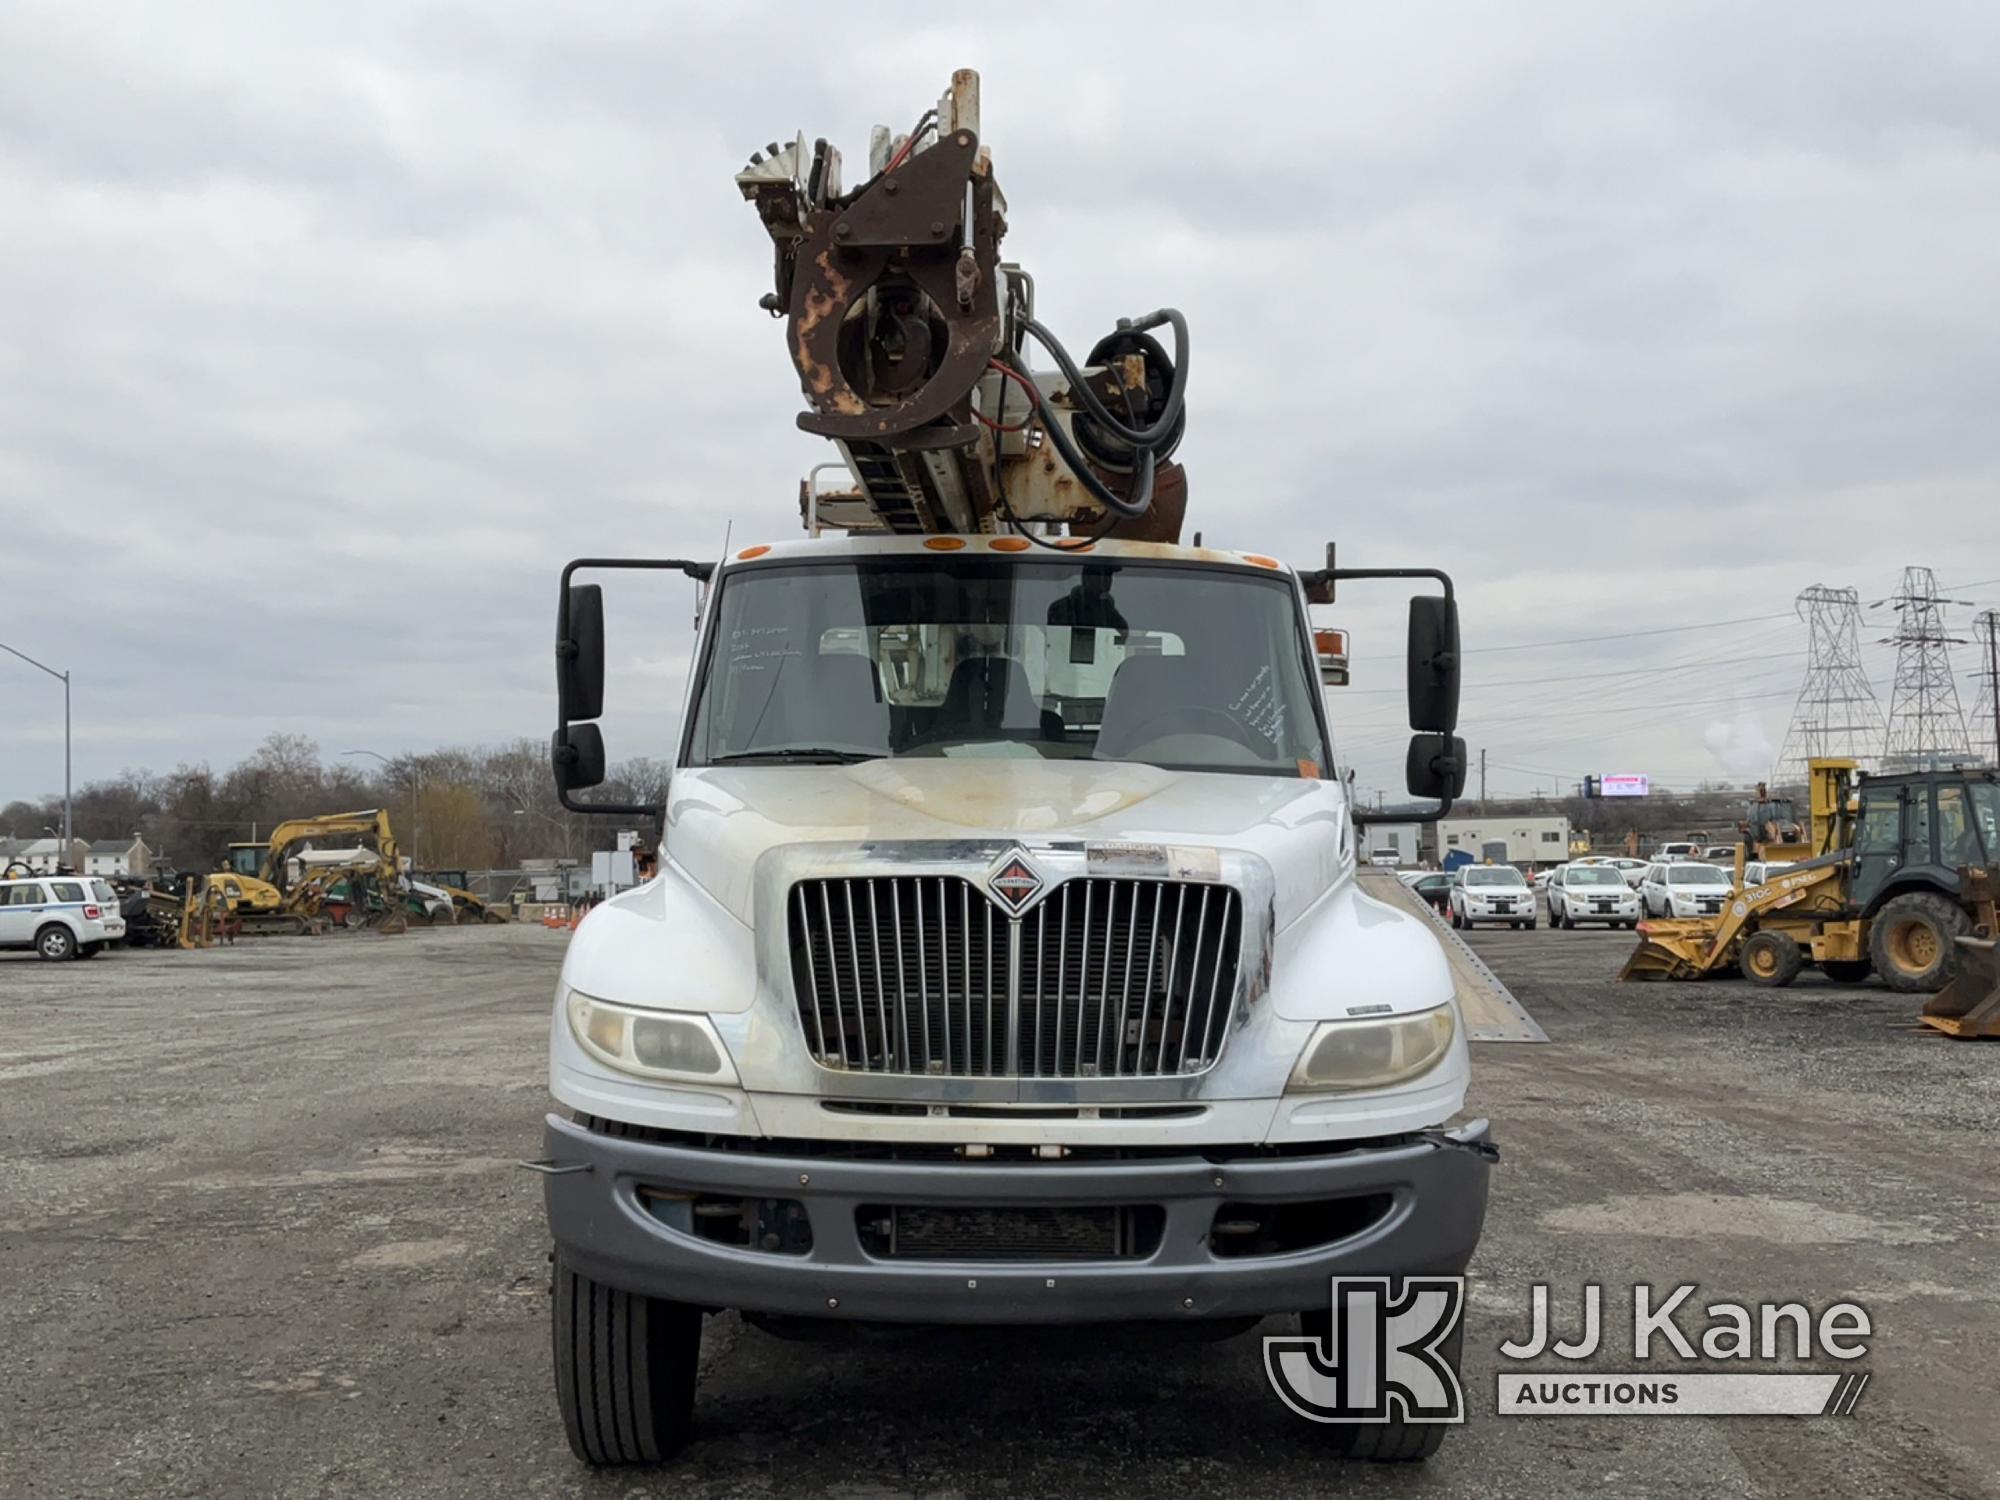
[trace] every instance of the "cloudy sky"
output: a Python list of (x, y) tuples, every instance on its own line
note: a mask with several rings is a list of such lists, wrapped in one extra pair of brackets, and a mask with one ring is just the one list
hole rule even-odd
[[(803, 129), (864, 162), (868, 125), (912, 121), (959, 65), (983, 72), (986, 136), (1012, 210), (1007, 250), (1035, 273), (1043, 321), (1085, 347), (1119, 315), (1173, 302), (1192, 320), (1191, 513), (1209, 541), (1314, 563), (1329, 538), (1353, 565), (1441, 564), (1459, 579), (1471, 666), (1465, 728), (1500, 795), (1626, 769), (1676, 783), (1761, 772), (1784, 733), (1806, 646), (1790, 600), (1815, 581), (1887, 595), (1907, 562), (1984, 603), (2000, 586), (2000, 7), (1692, 4), (1143, 8), (868, 8), (827, 27), (788, 7), (504, 4), (16, 3), (0, 12), (0, 640), (76, 673), (77, 779), (191, 760), (230, 764), (275, 728), (387, 753), (547, 732), (554, 578), (566, 558), (605, 551), (695, 556), (794, 531), (796, 480), (825, 450), (793, 428), (799, 393), (777, 329), (754, 304), (768, 285), (769, 244), (730, 180), (750, 150)], [(664, 751), (691, 640), (688, 587), (613, 597), (613, 756)], [(1364, 661), (1336, 720), (1363, 785), (1395, 785), (1399, 612), (1360, 595), (1335, 609)], [(0, 656), (0, 801), (61, 787), (60, 686)], [(1891, 653), (1870, 645), (1869, 664), (1886, 699)]]

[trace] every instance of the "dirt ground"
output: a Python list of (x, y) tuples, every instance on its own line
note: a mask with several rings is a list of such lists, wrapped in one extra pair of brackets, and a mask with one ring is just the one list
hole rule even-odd
[[(540, 1181), (513, 1164), (538, 1153), (548, 1007), (564, 939), (535, 928), (263, 940), (200, 954), (119, 953), (63, 966), (0, 954), (0, 1493), (10, 1496), (968, 1495), (1265, 1494), (1956, 1496), (2000, 1494), (2000, 1044), (1957, 1044), (1910, 1031), (1914, 1003), (1873, 988), (1613, 985), (1627, 934), (1495, 932), (1474, 941), (1548, 1032), (1550, 1045), (1477, 1048), (1475, 1110), (1492, 1117), (1504, 1154), (1474, 1278), (1466, 1356), (1471, 1421), (1421, 1470), (1345, 1466), (1264, 1385), (1256, 1333), (1205, 1346), (1079, 1333), (924, 1331), (842, 1347), (779, 1341), (723, 1315), (707, 1325), (697, 1442), (659, 1473), (590, 1474), (568, 1455), (551, 1395)], [(1569, 1310), (1583, 1281), (1604, 1282), (1613, 1307), (1637, 1281), (1701, 1284), (1701, 1300), (1859, 1300), (1875, 1318), (1867, 1395), (1849, 1419), (1523, 1418), (1493, 1415), (1498, 1341), (1524, 1331), (1529, 1285), (1546, 1280)]]

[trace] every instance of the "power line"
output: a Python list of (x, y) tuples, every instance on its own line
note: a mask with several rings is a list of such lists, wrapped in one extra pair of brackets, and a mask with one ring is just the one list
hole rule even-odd
[[(1789, 688), (1775, 692), (1730, 695), (1725, 697), (1652, 703), (1646, 705), (1653, 710), (1712, 705), (1719, 703), (1739, 703), (1792, 696)], [(1600, 706), (1587, 709), (1494, 718), (1482, 716), (1475, 722), (1479, 725), (1501, 723), (1540, 722), (1554, 718), (1591, 717), (1601, 715), (1604, 711)], [(1400, 729), (1393, 720), (1373, 723), (1350, 723), (1343, 727), (1348, 730), (1371, 729)]]
[(1698, 630), (1711, 630), (1729, 626), (1789, 618), (1789, 611), (1770, 614), (1627, 632), (1467, 649), (1463, 654), (1506, 652), (1649, 637)]

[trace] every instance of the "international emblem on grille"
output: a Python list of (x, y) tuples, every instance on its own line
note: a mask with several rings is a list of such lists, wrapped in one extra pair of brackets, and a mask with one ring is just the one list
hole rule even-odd
[(1006, 854), (990, 874), (987, 883), (990, 896), (1011, 915), (1019, 915), (1045, 887), (1044, 878), (1027, 860), (1023, 852), (1017, 848)]

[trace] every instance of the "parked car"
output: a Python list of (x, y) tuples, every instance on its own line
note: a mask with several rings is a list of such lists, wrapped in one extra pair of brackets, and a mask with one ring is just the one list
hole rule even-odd
[(1737, 846), (1733, 844), (1707, 846), (1698, 857), (1703, 860), (1725, 864), (1733, 867)]
[(1643, 859), (1624, 856), (1613, 856), (1606, 861), (1619, 870), (1622, 877), (1630, 887), (1636, 890), (1650, 862)]
[[(1563, 864), (1557, 864), (1549, 867), (1535, 874), (1532, 882), (1537, 891), (1545, 891), (1551, 888), (1552, 884), (1568, 866)], [(1581, 863), (1584, 861), (1577, 861), (1573, 863)]]
[(1780, 872), (1793, 867), (1796, 861), (1751, 861), (1746, 863), (1744, 874), (1744, 889), (1748, 890), (1766, 883)]
[(1692, 842), (1670, 842), (1659, 845), (1653, 856), (1654, 863), (1700, 859), (1701, 846)]
[(33, 949), (44, 959), (57, 960), (94, 956), (106, 947), (121, 942), (127, 930), (116, 891), (103, 879), (59, 875), (0, 881), (0, 948)]
[(1470, 865), (1461, 867), (1449, 895), (1452, 926), (1468, 929), (1481, 924), (1503, 924), (1518, 928), (1534, 929), (1537, 912), (1535, 893), (1519, 869), (1504, 865)]
[(1717, 915), (1733, 891), (1733, 873), (1712, 864), (1689, 861), (1656, 861), (1646, 872), (1639, 889), (1644, 915), (1651, 917), (1691, 917)]
[(1608, 862), (1595, 864), (1573, 863), (1565, 867), (1560, 878), (1550, 883), (1547, 893), (1550, 928), (1571, 929), (1584, 922), (1598, 922), (1610, 926), (1636, 927), (1640, 913), (1639, 896), (1627, 883), (1616, 865)]
[(1441, 913), (1448, 913), (1452, 888), (1456, 882), (1456, 872), (1413, 872), (1414, 877), (1407, 882), (1412, 890), (1431, 907)]

